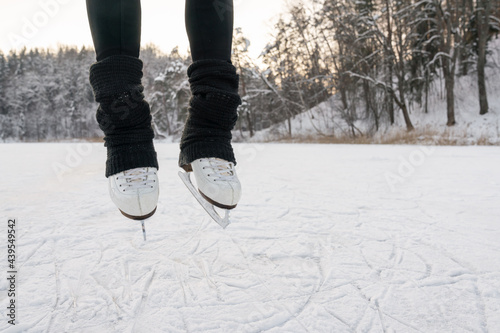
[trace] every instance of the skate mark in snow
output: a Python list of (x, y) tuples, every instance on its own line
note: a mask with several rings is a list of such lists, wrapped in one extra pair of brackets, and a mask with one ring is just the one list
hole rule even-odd
[(355, 331), (348, 322), (336, 314), (331, 310), (326, 308), (327, 307), (321, 304), (320, 304), (325, 312), (332, 316), (332, 317), (341, 323), (352, 332), (354, 333)]
[(57, 308), (58, 308), (61, 291), (60, 281), (59, 276), (59, 269), (57, 263), (57, 258), (54, 263), (54, 273), (56, 290), (55, 295), (55, 299), (54, 303), (52, 307), (52, 312), (50, 313), (50, 317), (49, 322), (47, 325), (47, 331), (50, 332), (54, 319), (54, 318), (58, 316), (58, 312), (56, 312)]
[[(132, 313), (128, 311), (117, 302), (119, 296), (114, 293), (110, 288), (110, 284), (112, 277), (109, 272), (112, 271), (112, 267), (108, 267), (108, 269), (104, 272), (98, 271), (94, 273), (90, 274), (90, 275), (96, 283), (97, 286), (105, 292), (103, 295), (106, 295), (107, 306), (114, 304), (114, 306), (117, 311), (115, 314), (119, 317), (124, 312), (127, 316), (132, 317)], [(102, 274), (106, 275), (102, 279), (98, 275)], [(110, 310), (112, 309), (107, 308)]]
[(225, 302), (224, 298), (223, 298), (219, 287), (217, 282), (212, 275), (210, 271), (210, 265), (207, 265), (206, 261), (201, 258), (201, 257), (196, 260), (194, 260), (194, 262), (196, 266), (203, 275), (205, 279), (207, 282), (207, 286), (215, 291), (216, 297), (219, 302)]
[(123, 264), (124, 274), (125, 285), (123, 289), (122, 295), (122, 299), (130, 301), (132, 298), (132, 282), (130, 277), (129, 262), (124, 260)]
[(145, 280), (144, 286), (141, 297), (132, 311), (133, 313), (134, 323), (133, 321), (131, 332), (135, 332), (135, 328), (138, 321), (141, 321), (141, 316), (146, 306), (146, 304), (149, 294), (149, 290), (152, 283), (154, 279), (156, 271), (156, 267), (153, 267), (149, 277)]
[(279, 214), (276, 218), (277, 219), (281, 219), (286, 216), (290, 213), (290, 209), (288, 206), (287, 209), (283, 212)]
[(262, 331), (268, 330), (274, 327), (281, 327), (290, 321), (295, 320), (306, 332), (310, 332), (307, 328), (302, 322), (295, 314), (298, 313), (300, 314), (308, 304), (312, 296), (311, 294), (304, 304), (296, 311), (292, 311), (284, 304), (277, 298), (275, 297), (273, 292), (255, 271), (251, 267), (245, 254), (241, 247), (226, 230), (222, 231), (228, 236), (231, 241), (237, 248), (243, 257), (248, 270), (256, 277), (261, 285), (265, 288), (269, 295), (272, 299), (273, 303), (278, 304), (280, 308), (284, 309), (288, 313), (289, 317), (285, 319), (278, 323), (273, 323), (274, 325), (273, 327), (263, 328), (261, 327)]
[(485, 305), (485, 301), (483, 296), (477, 284), (477, 281), (473, 282), (474, 292), (476, 296), (477, 307), (478, 307), (481, 318), (481, 328), (483, 332), (489, 332), (488, 327), (488, 319), (486, 315)]
[[(184, 281), (184, 275), (182, 271), (182, 265), (178, 263), (174, 263), (174, 267), (176, 276), (179, 283), (181, 287), (183, 298), (184, 307), (188, 307), (188, 302), (186, 293), (186, 289)], [(182, 309), (178, 309), (179, 316), (181, 317), (186, 332), (191, 332), (188, 328), (187, 322), (185, 317), (181, 310)], [(191, 290), (189, 290), (191, 294), (191, 297), (194, 298), (193, 296), (194, 296)]]
[(80, 290), (86, 275), (86, 269), (84, 268), (82, 268), (81, 273), (80, 273), (76, 288), (72, 288), (70, 284), (69, 287), (73, 301), (71, 302), (71, 306), (74, 308), (78, 307), (77, 306), (77, 301), (80, 295)]

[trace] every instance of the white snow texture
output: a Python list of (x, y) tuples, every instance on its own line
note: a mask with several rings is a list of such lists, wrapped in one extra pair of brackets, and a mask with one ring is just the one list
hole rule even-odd
[[(2, 144), (0, 215), (3, 219), (2, 277), (0, 281), (1, 332), (448, 332), (500, 332), (500, 147), (421, 147), (417, 146), (244, 144), (236, 145), (239, 175), (243, 186), (243, 198), (231, 217), (232, 223), (225, 231), (211, 220), (187, 190), (177, 175), (178, 144), (156, 143), (160, 161), (160, 200), (156, 215), (146, 221), (147, 241), (143, 241), (140, 223), (124, 218), (109, 200), (104, 172), (105, 149), (101, 144), (79, 143), (52, 143), (48, 144)], [(7, 217), (17, 217), (17, 325), (7, 323)]]

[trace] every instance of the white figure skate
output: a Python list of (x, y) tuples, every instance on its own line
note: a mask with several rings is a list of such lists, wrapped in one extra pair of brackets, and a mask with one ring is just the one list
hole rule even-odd
[(112, 200), (124, 216), (134, 220), (143, 220), (149, 218), (155, 213), (157, 205), (159, 193), (159, 184), (157, 174), (157, 169), (152, 167), (142, 167), (129, 170), (115, 174), (109, 177), (109, 192)]
[[(184, 172), (180, 171), (179, 175), (192, 194), (212, 218), (225, 229), (229, 224), (229, 210), (234, 209), (237, 205), (241, 197), (241, 185), (237, 176), (233, 163), (217, 158), (203, 158), (193, 161), (191, 164), (183, 166)], [(225, 210), (224, 219), (215, 211), (214, 206)], [(194, 186), (189, 176), (192, 171), (194, 174), (198, 191)]]

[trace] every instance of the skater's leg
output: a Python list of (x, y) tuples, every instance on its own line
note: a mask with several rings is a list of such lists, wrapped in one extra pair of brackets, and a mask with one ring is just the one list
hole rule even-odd
[(108, 149), (108, 157), (106, 165), (106, 177), (120, 172), (138, 167), (152, 167), (159, 168), (153, 144), (154, 133), (151, 126), (151, 118), (149, 104), (144, 100), (143, 87), (141, 83), (143, 62), (138, 58), (140, 45), (141, 15), (140, 0), (87, 0), (88, 15), (98, 61), (90, 67), (90, 81), (93, 88), (96, 101), (100, 104), (96, 116), (98, 122), (105, 135), (105, 144)]
[(141, 27), (141, 7), (140, 0), (86, 0), (89, 23), (95, 48), (97, 61), (101, 60), (112, 55), (128, 55), (138, 58), (140, 49)]
[(231, 131), (237, 120), (237, 108), (241, 101), (238, 92), (238, 78), (235, 67), (230, 63), (233, 26), (233, 0), (210, 1), (204, 0), (186, 0), (186, 27), (190, 43), (194, 63), (188, 69), (189, 80), (193, 96), (190, 102), (188, 117), (181, 141), (181, 150), (179, 165), (184, 166), (199, 158), (213, 157), (236, 163), (231, 143)]
[(156, 153), (153, 144), (154, 132), (151, 125), (152, 120), (149, 105), (144, 99), (143, 88), (141, 81), (143, 64), (139, 58), (141, 21), (141, 9), (139, 0), (87, 0), (88, 15), (98, 62), (90, 67), (90, 80), (96, 100), (99, 104), (96, 116), (99, 126), (103, 130), (107, 156), (105, 176), (108, 177), (109, 189), (112, 200), (124, 215), (133, 219), (145, 219), (155, 213), (159, 191), (157, 175), (158, 165)]
[(233, 27), (233, 0), (214, 1), (200, 0), (186, 0), (185, 18), (187, 34), (189, 38), (192, 58), (194, 62), (199, 60), (208, 59), (218, 59), (230, 61), (231, 54)]
[(186, 26), (191, 48), (193, 63), (188, 70), (189, 81), (193, 97), (190, 102), (188, 116), (181, 141), (181, 149), (179, 165), (187, 171), (192, 170), (201, 196), (198, 200), (205, 200), (209, 203), (225, 209), (232, 209), (236, 206), (241, 196), (241, 186), (234, 168), (236, 162), (231, 143), (231, 132), (237, 120), (237, 108), (241, 101), (238, 92), (238, 76), (235, 69), (230, 60), (233, 29), (233, 0), (186, 0)]

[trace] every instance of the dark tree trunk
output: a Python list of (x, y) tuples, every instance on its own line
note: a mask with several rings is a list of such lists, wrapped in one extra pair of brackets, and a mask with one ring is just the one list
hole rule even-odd
[[(392, 33), (391, 18), (391, 14), (389, 0), (385, 0), (386, 10), (387, 32), (388, 33), (387, 37), (386, 54), (388, 73), (387, 81), (386, 83), (392, 90), (393, 84), (393, 65), (392, 56), (393, 58), (392, 49)], [(394, 109), (394, 105), (390, 93), (386, 93), (386, 98), (389, 116), (390, 120), (390, 124), (393, 125), (395, 121)]]
[(456, 124), (455, 117), (455, 100), (454, 95), (455, 75), (455, 71), (453, 65), (452, 68), (447, 70), (448, 74), (445, 79), (446, 96), (447, 104), (447, 126), (452, 126)]
[(430, 81), (430, 77), (428, 68), (426, 68), (425, 86), (425, 112), (427, 115), (428, 111), (428, 102)]
[(254, 136), (253, 123), (251, 117), (252, 119), (250, 112), (247, 112), (246, 114), (247, 122), (249, 129), (250, 133), (250, 137), (252, 137)]
[[(394, 106), (392, 99), (391, 97), (390, 99), (390, 94), (387, 94), (388, 109), (390, 120), (390, 124), (393, 125), (395, 121), (395, 117)], [(393, 73), (392, 68), (392, 63), (389, 67), (389, 73), (390, 79), (388, 83), (390, 84), (391, 90), (392, 88), (392, 77)]]
[(368, 81), (364, 80), (362, 84), (363, 88), (363, 93), (365, 100), (365, 117), (369, 117), (370, 113), (371, 106), (370, 103), (370, 90)]
[(287, 120), (288, 125), (288, 129), (289, 133), (288, 133), (290, 138), (292, 137), (292, 133), (291, 120), (291, 115), (290, 115)]
[(413, 126), (410, 118), (408, 109), (406, 105), (405, 97), (403, 91), (403, 87), (401, 87), (399, 88), (400, 96), (400, 105), (399, 105), (403, 113), (404, 118), (407, 129), (407, 131), (411, 131), (414, 130), (414, 126)]
[(483, 0), (477, 2), (479, 7), (477, 11), (478, 51), (478, 59), (477, 63), (478, 81), (479, 96), (480, 110), (480, 115), (483, 115), (487, 113), (489, 108), (487, 96), (485, 76), (486, 53), (489, 29), (489, 17), (491, 5), (489, 0)]
[(446, 102), (447, 100), (447, 126), (452, 126), (456, 124), (455, 117), (454, 102), (455, 104), (454, 95), (454, 73), (450, 70), (449, 65), (450, 60), (445, 58), (443, 61), (443, 70), (445, 78)]
[(459, 18), (457, 14), (451, 15), (448, 13), (452, 13), (451, 5), (448, 1), (446, 13), (440, 6), (436, 12), (439, 24), (441, 37), (441, 42), (440, 51), (446, 55), (441, 57), (442, 61), (443, 75), (445, 80), (445, 84), (447, 107), (447, 126), (452, 126), (456, 124), (455, 117), (455, 110), (454, 105), (455, 101), (454, 96), (455, 71), (456, 61), (459, 57), (460, 37), (458, 32), (454, 34)]
[(346, 110), (348, 109), (347, 94), (346, 89), (342, 87), (340, 89), (342, 103), (343, 105), (343, 109)]

